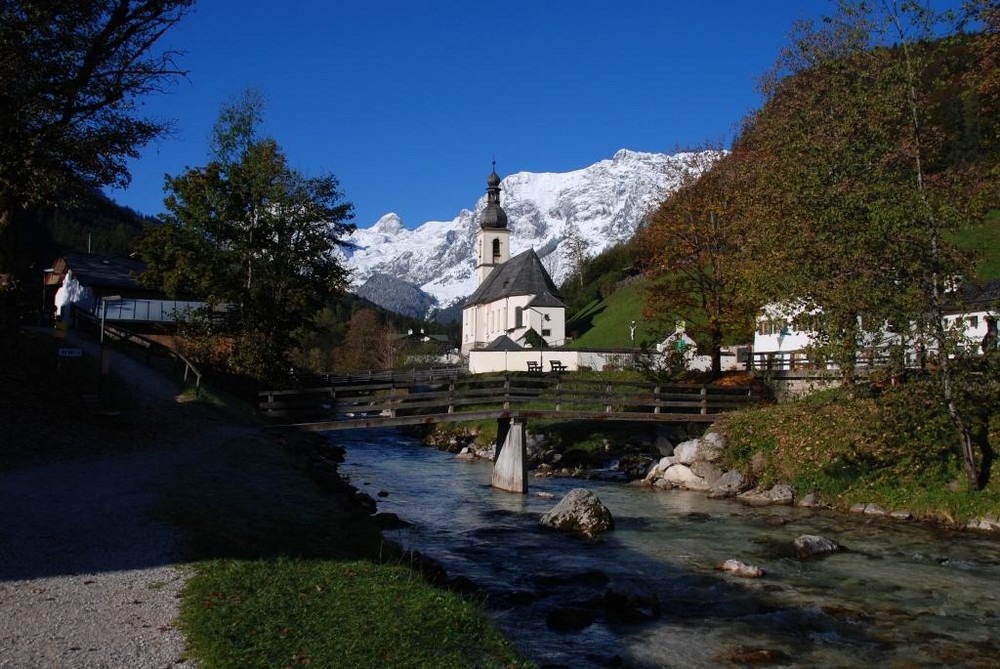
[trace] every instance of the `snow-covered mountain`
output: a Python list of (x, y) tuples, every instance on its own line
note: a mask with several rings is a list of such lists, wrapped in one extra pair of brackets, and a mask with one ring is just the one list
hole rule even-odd
[[(511, 255), (534, 248), (558, 286), (572, 271), (564, 242), (568, 234), (578, 234), (586, 243), (590, 255), (596, 255), (610, 245), (629, 239), (642, 221), (679, 183), (683, 175), (709, 163), (703, 154), (680, 153), (675, 155), (620, 150), (610, 159), (576, 171), (564, 173), (515, 173), (501, 181), (501, 205), (507, 213), (511, 234)], [(485, 186), (473, 210), (463, 209), (451, 222), (429, 221), (410, 231), (395, 213), (386, 214), (370, 228), (358, 229), (349, 240), (355, 247), (346, 253), (345, 263), (352, 271), (354, 288), (371, 299), (382, 293), (386, 275), (418, 287), (433, 299), (431, 311), (443, 310), (463, 300), (476, 289), (474, 246), (480, 215), (486, 204)], [(379, 289), (361, 287), (372, 278), (380, 284)], [(399, 310), (398, 297), (394, 296), (391, 308)]]

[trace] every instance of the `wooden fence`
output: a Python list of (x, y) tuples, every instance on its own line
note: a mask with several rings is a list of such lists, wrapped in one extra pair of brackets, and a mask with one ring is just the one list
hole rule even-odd
[(260, 411), (270, 420), (287, 424), (309, 425), (313, 429), (332, 430), (483, 419), (489, 417), (520, 416), (546, 418), (644, 421), (711, 422), (719, 412), (746, 406), (762, 399), (757, 390), (747, 387), (688, 384), (657, 385), (644, 382), (613, 382), (579, 379), (570, 376), (511, 374), (496, 375), (452, 375), (446, 378), (403, 376), (361, 381), (347, 381), (322, 387), (267, 390), (260, 393)]

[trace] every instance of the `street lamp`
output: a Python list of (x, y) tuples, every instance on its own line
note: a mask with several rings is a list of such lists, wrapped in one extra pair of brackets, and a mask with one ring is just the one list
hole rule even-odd
[(47, 277), (56, 271), (54, 268), (47, 268), (42, 270), (41, 299), (41, 307), (42, 323), (43, 325), (48, 322), (48, 314), (46, 310), (46, 293)]
[(122, 297), (119, 295), (113, 295), (109, 296), (105, 296), (101, 298), (102, 306), (102, 312), (100, 334), (100, 341), (103, 346), (105, 336), (105, 325), (108, 306), (108, 302), (114, 302), (121, 301)]

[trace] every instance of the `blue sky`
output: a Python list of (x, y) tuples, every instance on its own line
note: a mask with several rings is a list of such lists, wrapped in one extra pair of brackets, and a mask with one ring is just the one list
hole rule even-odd
[(284, 149), (292, 166), (309, 176), (333, 172), (356, 211), (356, 225), (367, 228), (385, 213), (396, 212), (410, 228), (429, 220), (449, 220), (483, 194), (494, 156), (501, 176), (519, 171), (560, 172), (583, 168), (623, 148), (661, 153), (731, 140), (738, 121), (759, 104), (755, 80), (770, 67), (796, 19), (833, 11), (827, 0), (696, 1), (668, 0), (509, 1), (501, 3), (404, 0), (247, 2), (243, 0), (201, 0), (187, 18), (164, 38), (164, 45), (185, 52), (178, 63), (190, 73), (167, 93), (145, 98), (144, 112), (175, 122), (175, 133), (146, 147), (141, 158), (130, 165), (134, 180), (127, 190), (109, 192), (116, 201), (151, 216), (162, 212), (163, 176), (206, 164), (209, 133), (222, 105), (250, 87), (260, 90), (268, 100), (265, 129)]

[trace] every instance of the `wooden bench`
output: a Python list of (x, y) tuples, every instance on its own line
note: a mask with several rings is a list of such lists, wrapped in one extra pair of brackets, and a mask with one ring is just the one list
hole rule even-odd
[(529, 372), (542, 372), (542, 366), (540, 362), (532, 361), (527, 361), (527, 367)]
[(553, 372), (566, 371), (567, 367), (558, 360), (550, 360), (551, 371)]

